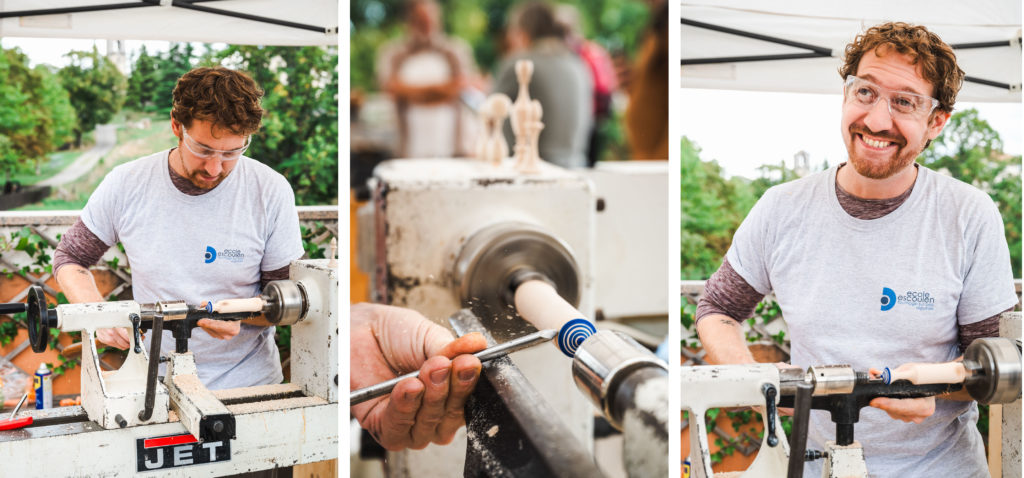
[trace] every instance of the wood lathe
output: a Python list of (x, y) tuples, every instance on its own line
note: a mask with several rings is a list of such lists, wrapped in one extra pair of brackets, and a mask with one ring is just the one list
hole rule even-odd
[[(48, 309), (41, 289), (33, 288), (26, 304), (5, 304), (8, 309), (19, 305), (27, 312), (30, 340), (36, 353), (46, 349), (50, 327), (82, 333), (81, 406), (28, 411), (35, 423), (25, 428), (0, 432), (0, 461), (8, 476), (219, 476), (326, 460), (338, 457), (338, 361), (337, 270), (324, 259), (294, 261), (290, 268), (291, 280), (270, 282), (260, 298), (195, 306), (176, 300), (143, 305), (133, 301), (57, 305)], [(292, 326), (290, 383), (213, 391), (207, 389), (197, 378), (193, 354), (188, 349), (188, 338), (199, 319), (236, 320), (262, 314), (272, 324)], [(124, 364), (117, 371), (102, 371), (94, 338), (97, 329), (128, 328), (133, 338)], [(162, 330), (171, 330), (176, 343), (171, 351), (161, 349)], [(59, 448), (62, 458), (38, 462), (24, 457), (50, 455)], [(152, 331), (149, 351), (142, 346), (141, 332)], [(167, 363), (163, 378), (158, 377), (158, 363)]]

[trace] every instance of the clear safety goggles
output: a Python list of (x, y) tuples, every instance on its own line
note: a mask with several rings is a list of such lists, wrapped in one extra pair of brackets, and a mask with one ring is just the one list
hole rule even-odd
[(913, 118), (921, 118), (928, 115), (940, 104), (938, 100), (934, 98), (904, 91), (891, 90), (880, 86), (867, 80), (851, 75), (846, 78), (844, 92), (846, 101), (850, 102), (868, 109), (874, 106), (881, 98), (885, 97), (888, 107), (891, 116), (901, 116)]
[(231, 161), (239, 159), (251, 143), (251, 135), (247, 137), (244, 145), (240, 148), (229, 150), (219, 150), (205, 146), (191, 138), (182, 124), (182, 128), (185, 146), (191, 153), (199, 158), (204, 160), (211, 159), (219, 155), (222, 161)]

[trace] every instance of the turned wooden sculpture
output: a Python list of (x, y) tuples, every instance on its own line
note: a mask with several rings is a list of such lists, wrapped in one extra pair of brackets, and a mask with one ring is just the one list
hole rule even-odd
[(512, 103), (508, 96), (500, 93), (489, 95), (481, 107), (479, 115), (483, 123), (483, 132), (476, 145), (476, 157), (495, 166), (500, 166), (503, 160), (509, 156), (508, 146), (502, 133), (502, 126), (510, 111)]

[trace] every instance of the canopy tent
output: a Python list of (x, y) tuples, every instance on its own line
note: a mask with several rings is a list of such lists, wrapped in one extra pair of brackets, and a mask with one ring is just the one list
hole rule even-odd
[(302, 45), (336, 45), (338, 41), (338, 0), (139, 0), (119, 2), (115, 0), (0, 0), (0, 37), (31, 37), (130, 40), (159, 40), (189, 42), (223, 42), (235, 44), (297, 46)]
[(916, 1), (864, 0), (857, 2), (802, 0), (767, 2), (752, 0), (686, 0), (681, 3), (681, 74), (683, 87), (699, 88), (818, 93), (840, 93), (842, 85), (838, 72), (845, 45), (871, 26), (888, 21), (902, 21), (926, 26), (954, 47), (960, 66), (968, 77), (957, 100), (989, 102), (1021, 102), (1021, 2), (1017, 0), (924, 0)]

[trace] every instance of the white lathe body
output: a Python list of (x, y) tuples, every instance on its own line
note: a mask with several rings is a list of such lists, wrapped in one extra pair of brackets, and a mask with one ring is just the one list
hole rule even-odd
[[(374, 203), (375, 255), (374, 293), (376, 301), (414, 309), (440, 324), (448, 326), (446, 319), (463, 307), (455, 266), (464, 248), (476, 234), (504, 225), (537, 231), (559, 241), (572, 257), (578, 272), (578, 309), (589, 316), (593, 315), (592, 267), (595, 236), (595, 196), (591, 182), (578, 174), (542, 163), (538, 174), (521, 175), (509, 167), (497, 168), (484, 162), (450, 159), (399, 160), (382, 163), (375, 172)], [(592, 444), (593, 413), (591, 407), (573, 385), (571, 362), (554, 347), (536, 347), (512, 355), (514, 361), (586, 447)], [(453, 444), (446, 446), (429, 445), (425, 450), (390, 453), (385, 465), (392, 476), (448, 477), (462, 474), (466, 447), (465, 431), (461, 431)], [(512, 312), (488, 325), (495, 335), (506, 339), (532, 329)]]
[(132, 316), (146, 315), (145, 309), (172, 313), (172, 309), (181, 310), (182, 303), (159, 303), (153, 307), (129, 301), (92, 304), (61, 305), (51, 311), (63, 331), (83, 331), (82, 406), (30, 411), (36, 423), (23, 429), (0, 431), (0, 475), (26, 477), (114, 476), (212, 477), (334, 459), (338, 452), (338, 273), (325, 259), (296, 261), (290, 267), (290, 278), (295, 287), (278, 289), (298, 291), (302, 299), (288, 298), (298, 321), (291, 325), (291, 383), (214, 391), (206, 390), (195, 375), (192, 352), (177, 353), (174, 343), (160, 345), (169, 364), (166, 376), (154, 388), (151, 417), (144, 418), (149, 350), (128, 350), (128, 359), (116, 372), (101, 372), (92, 339), (97, 328), (132, 327)]
[[(927, 383), (885, 378), (854, 370), (848, 365), (813, 366), (806, 370), (795, 368), (779, 369), (773, 364), (717, 365), (684, 367), (680, 370), (681, 406), (688, 414), (690, 442), (690, 478), (710, 478), (721, 476), (752, 478), (803, 477), (805, 457), (823, 460), (822, 478), (865, 478), (869, 476), (861, 444), (855, 440), (855, 426), (859, 419), (859, 411), (876, 397), (901, 398), (931, 397), (963, 390), (980, 403), (995, 404), (1019, 402), (1021, 394), (1021, 358), (1019, 341), (1003, 338), (979, 338), (965, 350), (962, 361), (948, 363), (939, 368), (959, 367), (961, 373), (948, 373), (945, 378), (934, 377)], [(765, 432), (757, 456), (745, 472), (715, 474), (712, 470), (705, 414), (710, 408), (759, 407)], [(836, 429), (835, 440), (826, 442), (823, 450), (806, 450), (810, 409), (828, 411)], [(791, 407), (794, 411), (791, 441), (787, 440), (777, 413), (777, 407)], [(932, 369), (933, 364), (917, 364)]]

